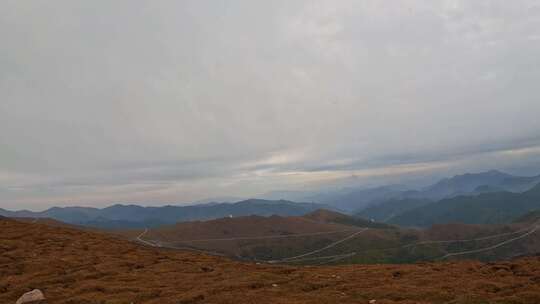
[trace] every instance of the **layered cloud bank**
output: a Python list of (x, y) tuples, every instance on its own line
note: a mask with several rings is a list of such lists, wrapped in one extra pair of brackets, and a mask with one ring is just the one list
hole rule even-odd
[(116, 201), (156, 202), (187, 202), (211, 196), (250, 196), (277, 189), (302, 189), (353, 176), (361, 182), (390, 181), (496, 168), (529, 175), (540, 171), (540, 105), (538, 92), (540, 40), (540, 6), (534, 1), (463, 1), (239, 1), (207, 2), (95, 1), (91, 3), (6, 1), (0, 4), (0, 38), (2, 42), (0, 69), (0, 200), (1, 207), (41, 209), (51, 204), (106, 204)]

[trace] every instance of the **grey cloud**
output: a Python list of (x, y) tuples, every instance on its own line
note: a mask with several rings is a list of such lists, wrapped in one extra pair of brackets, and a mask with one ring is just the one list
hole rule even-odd
[[(378, 1), (161, 1), (25, 2), (8, 0), (0, 4), (0, 178), (0, 206), (38, 208), (57, 203), (107, 204), (114, 201), (183, 202), (211, 196), (247, 196), (280, 188), (316, 186), (315, 180), (326, 170), (330, 179), (336, 173), (423, 163), (452, 162), (451, 168), (432, 170), (433, 177), (462, 170), (498, 168), (530, 173), (539, 168), (536, 154), (491, 157), (489, 152), (537, 145), (540, 128), (537, 82), (539, 78), (540, 16), (537, 1), (430, 1), (412, 0), (389, 3)], [(286, 172), (301, 172), (301, 178), (279, 175)]]

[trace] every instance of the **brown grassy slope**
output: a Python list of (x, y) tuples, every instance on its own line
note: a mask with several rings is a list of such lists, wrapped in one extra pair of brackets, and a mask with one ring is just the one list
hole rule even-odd
[(318, 303), (366, 303), (373, 298), (382, 303), (540, 303), (540, 258), (528, 258), (505, 262), (486, 264), (475, 262), (433, 263), (406, 265), (388, 265), (321, 267), (298, 267), (259, 265), (234, 262), (230, 260), (192, 253), (144, 247), (103, 234), (61, 227), (53, 227), (36, 223), (23, 223), (10, 220), (0, 219), (0, 303), (14, 303), (21, 294), (34, 288), (40, 288), (45, 294), (49, 303), (161, 303)]
[[(174, 225), (168, 225), (150, 229), (142, 236), (144, 240), (156, 242), (166, 247), (176, 246), (185, 247), (190, 247), (217, 252), (234, 257), (240, 255), (255, 256), (251, 251), (263, 248), (267, 250), (277, 250), (281, 248), (309, 246), (311, 243), (325, 240), (326, 234), (330, 232), (338, 237), (346, 235), (359, 228), (339, 224), (318, 222), (301, 217), (290, 217), (272, 216), (268, 217), (256, 216), (245, 216), (247, 217), (224, 218), (206, 221), (181, 222)], [(115, 232), (133, 239), (142, 233), (145, 229), (141, 230)], [(269, 258), (273, 257), (276, 253), (269, 253)], [(317, 234), (309, 238), (312, 233)], [(291, 237), (300, 235), (304, 237)], [(334, 235), (329, 235), (331, 240)]]
[(329, 231), (351, 230), (353, 227), (330, 223), (326, 223), (318, 222), (301, 217), (283, 217), (274, 215), (269, 217), (257, 216), (251, 216), (231, 218), (224, 218), (206, 221), (182, 222), (169, 226), (163, 226), (155, 229), (151, 229), (148, 236), (151, 237), (152, 231), (158, 231), (163, 235), (170, 236), (177, 240), (186, 240), (216, 238), (241, 237), (276, 236), (283, 235), (309, 233)]
[[(324, 247), (347, 237), (362, 227), (327, 222), (349, 216), (325, 210), (319, 210), (303, 217), (255, 216), (228, 218), (206, 221), (187, 222), (145, 230), (121, 232), (125, 236), (134, 240), (139, 234), (146, 241), (153, 242), (165, 247), (190, 248), (217, 253), (244, 260), (257, 260), (261, 261), (278, 260), (304, 254)], [(442, 240), (467, 240), (517, 231), (529, 227), (524, 224), (502, 225), (481, 225), (445, 224), (426, 229), (371, 228), (346, 242), (325, 250), (319, 254), (310, 256), (309, 258), (356, 253), (354, 257), (337, 261), (344, 264), (359, 263), (363, 264), (394, 263), (406, 263), (437, 260), (448, 252), (457, 252), (488, 247), (515, 236), (511, 235), (476, 241), (426, 244), (410, 247), (402, 247), (419, 242)], [(474, 258), (489, 261), (540, 252), (540, 235), (536, 234), (525, 239), (507, 246), (474, 255), (456, 256), (460, 259)], [(300, 261), (290, 263), (319, 264), (322, 260)]]

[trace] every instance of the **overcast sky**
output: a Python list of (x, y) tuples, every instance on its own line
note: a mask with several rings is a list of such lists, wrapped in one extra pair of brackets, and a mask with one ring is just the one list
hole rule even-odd
[(274, 190), (315, 189), (321, 185), (353, 176), (365, 185), (496, 169), (527, 175), (540, 174), (540, 6), (538, 1), (432, 1), (289, 1), (72, 1), (31, 1), (5, 0), (0, 3), (0, 208), (41, 210), (53, 205), (103, 206), (118, 202), (136, 202), (148, 205), (188, 202), (215, 196), (249, 197)]

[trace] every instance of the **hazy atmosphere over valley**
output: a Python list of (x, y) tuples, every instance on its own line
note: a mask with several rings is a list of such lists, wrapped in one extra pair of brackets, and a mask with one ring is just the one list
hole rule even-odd
[(41, 210), (54, 206), (78, 205), (100, 207), (119, 202), (133, 202), (145, 205), (185, 204), (213, 197), (258, 197), (275, 190), (317, 190), (354, 184), (367, 187), (395, 183), (422, 186), (456, 174), (497, 169), (517, 175), (530, 176), (540, 174), (540, 105), (539, 96), (540, 62), (540, 5), (539, 1), (412, 1), (55, 1), (54, 7), (46, 1), (4, 1), (0, 2), (0, 208)]

